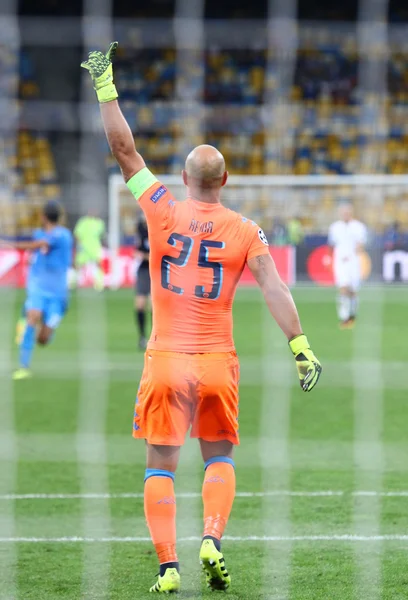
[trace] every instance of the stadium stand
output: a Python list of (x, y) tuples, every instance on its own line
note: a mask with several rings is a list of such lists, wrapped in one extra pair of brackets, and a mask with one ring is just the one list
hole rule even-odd
[[(0, 150), (0, 195), (1, 209), (0, 225), (2, 233), (6, 235), (25, 235), (39, 224), (40, 207), (45, 200), (59, 199), (61, 194), (53, 154), (49, 140), (44, 133), (20, 129), (17, 133), (9, 131)], [(0, 46), (0, 72), (5, 75), (0, 78), (1, 93), (16, 104), (16, 96), (21, 100), (35, 99), (39, 92), (31, 62), (26, 53), (22, 52), (17, 55), (10, 46)], [(10, 120), (10, 111), (6, 116)]]
[[(204, 101), (206, 138), (225, 153), (231, 172), (238, 174), (350, 174), (363, 172), (400, 174), (407, 172), (408, 164), (404, 148), (406, 140), (406, 119), (408, 64), (405, 55), (393, 54), (388, 66), (389, 94), (383, 97), (362, 93), (357, 87), (357, 49), (350, 43), (343, 46), (316, 39), (313, 45), (298, 50), (294, 83), (290, 92), (290, 101), (286, 109), (290, 114), (290, 125), (285, 134), (290, 143), (282, 144), (281, 134), (265, 136), (265, 119), (276, 119), (276, 105), (268, 116), (264, 113), (266, 54), (264, 50), (208, 50), (205, 55), (205, 72)], [(117, 69), (117, 80), (127, 115), (142, 151), (157, 170), (169, 171), (175, 159), (175, 140), (177, 136), (177, 111), (174, 106), (176, 69), (174, 50), (170, 49), (122, 52)], [(113, 168), (115, 163), (108, 158), (108, 165)], [(362, 155), (375, 158), (362, 160)]]
[[(282, 94), (279, 85), (277, 57), (257, 47), (245, 49), (222, 49), (211, 45), (203, 51), (204, 71), (191, 60), (192, 93), (197, 95), (204, 116), (200, 131), (188, 136), (192, 145), (205, 140), (223, 151), (231, 174), (270, 175), (342, 175), (361, 173), (403, 174), (408, 172), (408, 161), (405, 149), (408, 138), (407, 105), (408, 61), (405, 54), (391, 45), (386, 78), (386, 94), (363, 93), (358, 84), (359, 53), (352, 35), (331, 34), (325, 27), (301, 37), (293, 65), (292, 85)], [(159, 173), (179, 173), (185, 152), (178, 142), (189, 124), (180, 113), (181, 89), (178, 50), (174, 47), (141, 48), (130, 43), (119, 47), (115, 68), (115, 75), (125, 116), (134, 132), (137, 145), (153, 170)], [(61, 194), (52, 150), (48, 136), (31, 128), (19, 132), (15, 152), (11, 141), (4, 151), (15, 201), (9, 212), (16, 215), (10, 220), (21, 234), (34, 223), (38, 212), (36, 208), (44, 199), (59, 198)], [(326, 227), (323, 215), (331, 215), (336, 202), (347, 197), (347, 191), (317, 194), (302, 212), (302, 198), (296, 203), (295, 192), (291, 197), (307, 231)], [(259, 197), (236, 203), (235, 208), (259, 217), (266, 229), (273, 227), (273, 220), (281, 202), (275, 191), (273, 208), (270, 193), (263, 192)], [(21, 52), (20, 57), (19, 96), (21, 100), (37, 99), (40, 92), (28, 52)], [(385, 199), (384, 210), (388, 224), (397, 218), (405, 228), (408, 224), (408, 212), (405, 208), (405, 196), (394, 196)], [(0, 60), (8, 77), (0, 78), (2, 91), (16, 83), (16, 56), (7, 56), (0, 46)], [(63, 119), (68, 104), (59, 103), (52, 115), (67, 131), (74, 121)], [(101, 142), (106, 159), (107, 174), (117, 172), (117, 166), (103, 138)], [(373, 227), (380, 226), (374, 213), (369, 218)], [(94, 105), (90, 108), (98, 122), (98, 107)], [(3, 184), (0, 194), (5, 195)]]
[[(268, 57), (264, 49), (232, 50), (207, 49), (205, 53), (205, 73), (203, 95), (205, 139), (219, 148), (225, 155), (229, 170), (232, 174), (342, 175), (364, 173), (402, 174), (408, 172), (408, 160), (404, 148), (407, 141), (408, 63), (405, 56), (392, 51), (388, 63), (387, 94), (365, 92), (358, 87), (358, 55), (355, 41), (344, 35), (331, 39), (323, 27), (321, 34), (303, 40), (296, 56), (294, 77), (285, 111), (289, 126), (283, 131), (279, 126), (280, 102), (264, 103), (268, 92), (277, 93), (273, 76), (273, 56), (268, 58), (272, 65), (272, 78), (267, 82)], [(174, 172), (178, 168), (177, 139), (181, 129), (177, 108), (176, 63), (174, 49), (168, 48), (151, 50), (122, 50), (118, 59), (117, 78), (126, 117), (135, 133), (135, 139), (142, 153), (156, 172)], [(324, 229), (327, 218), (331, 218), (336, 202), (350, 197), (350, 190), (332, 190), (323, 194), (315, 193), (303, 210), (303, 223), (307, 230)], [(281, 200), (275, 190), (273, 208), (270, 193), (261, 193), (254, 206), (253, 199), (234, 207), (258, 216), (266, 229), (272, 228), (275, 214)], [(404, 227), (408, 225), (405, 194), (399, 194), (385, 198), (384, 209), (387, 223), (397, 218)], [(381, 227), (377, 212), (373, 211), (364, 217), (374, 229)], [(302, 199), (293, 191), (291, 201), (302, 216)], [(106, 161), (110, 173), (118, 168), (109, 153)]]

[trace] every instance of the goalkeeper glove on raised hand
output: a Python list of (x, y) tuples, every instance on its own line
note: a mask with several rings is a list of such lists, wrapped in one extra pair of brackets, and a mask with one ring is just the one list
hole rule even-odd
[(311, 350), (306, 336), (302, 334), (293, 338), (289, 341), (289, 345), (292, 352), (295, 357), (301, 388), (306, 392), (311, 391), (318, 381), (322, 370), (321, 364), (320, 363)]
[(99, 51), (94, 51), (89, 53), (88, 60), (82, 62), (81, 66), (89, 71), (93, 81), (98, 100), (101, 103), (109, 102), (116, 99), (118, 95), (116, 88), (113, 82), (113, 77), (112, 60), (116, 52), (118, 46), (118, 42), (112, 42), (106, 54)]

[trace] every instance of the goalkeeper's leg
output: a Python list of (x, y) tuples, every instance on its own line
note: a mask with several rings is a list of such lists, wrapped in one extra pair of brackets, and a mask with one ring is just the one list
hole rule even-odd
[(231, 580), (226, 567), (224, 557), (221, 551), (221, 539), (229, 519), (235, 496), (235, 466), (232, 458), (233, 452), (233, 445), (230, 441), (210, 442), (200, 440), (202, 454), (205, 465), (205, 472), (202, 493), (204, 509), (204, 525), (203, 540), (200, 552), (200, 561), (206, 574), (207, 584), (211, 589), (225, 590), (230, 586)]
[(180, 588), (179, 566), (176, 548), (176, 501), (174, 489), (174, 480), (180, 452), (180, 446), (163, 446), (147, 444), (147, 467), (145, 475), (144, 504), (145, 516), (160, 565), (160, 570), (158, 580), (150, 590), (151, 592), (166, 593), (178, 592)]

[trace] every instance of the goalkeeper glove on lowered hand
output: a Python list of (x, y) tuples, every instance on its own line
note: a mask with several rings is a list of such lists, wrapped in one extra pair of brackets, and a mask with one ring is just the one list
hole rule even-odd
[(310, 348), (307, 338), (303, 333), (291, 339), (289, 343), (290, 348), (295, 358), (301, 387), (306, 392), (312, 390), (317, 383), (321, 374), (322, 368), (320, 363)]
[(82, 67), (88, 70), (92, 78), (99, 103), (105, 103), (115, 100), (118, 96), (116, 88), (113, 82), (113, 77), (112, 60), (116, 52), (118, 46), (118, 42), (112, 42), (106, 54), (99, 51), (90, 52), (87, 60), (81, 63), (81, 67)]

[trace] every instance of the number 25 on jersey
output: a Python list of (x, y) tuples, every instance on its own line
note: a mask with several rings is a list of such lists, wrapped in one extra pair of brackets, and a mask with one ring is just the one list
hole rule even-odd
[[(223, 277), (223, 270), (222, 263), (209, 260), (209, 249), (214, 248), (224, 249), (226, 243), (212, 240), (201, 240), (198, 261), (198, 267), (210, 269), (213, 271), (213, 279), (212, 286), (210, 291), (205, 291), (204, 286), (200, 285), (195, 285), (195, 296), (198, 298), (217, 299), (221, 292)], [(181, 248), (179, 256), (175, 257), (166, 255), (162, 257), (161, 268), (161, 281), (162, 287), (174, 293), (182, 295), (185, 289), (171, 284), (170, 279), (170, 264), (182, 267), (186, 266), (189, 260), (194, 243), (193, 238), (176, 233), (172, 233), (168, 240), (168, 244), (174, 247), (177, 247), (177, 242), (181, 242)]]

